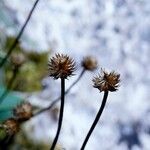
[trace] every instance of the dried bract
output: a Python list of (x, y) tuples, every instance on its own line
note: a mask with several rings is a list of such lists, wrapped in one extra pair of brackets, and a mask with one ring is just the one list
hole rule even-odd
[(94, 77), (93, 81), (94, 85), (93, 85), (94, 87), (99, 89), (101, 91), (99, 92), (106, 91), (110, 91), (112, 92), (117, 90), (119, 85), (120, 79), (120, 74), (118, 74), (113, 71), (109, 73), (103, 70), (102, 69), (102, 73), (95, 77)]
[(48, 64), (49, 68), (49, 76), (51, 76), (55, 78), (53, 79), (63, 78), (65, 79), (70, 76), (73, 75), (73, 71), (75, 70), (75, 61), (74, 63), (73, 59), (69, 58), (69, 56), (61, 54), (56, 54), (55, 57), (52, 57), (49, 62)]
[(19, 126), (18, 122), (14, 119), (9, 119), (5, 121), (3, 125), (5, 130), (7, 131), (5, 132), (9, 135), (13, 135), (19, 131)]
[(91, 56), (88, 56), (84, 58), (81, 64), (84, 69), (87, 70), (92, 71), (96, 69), (98, 64), (96, 58), (95, 58)]
[(14, 109), (14, 114), (15, 118), (19, 121), (23, 121), (27, 120), (31, 118), (33, 114), (32, 111), (32, 105), (28, 102), (23, 102), (25, 103), (21, 103), (21, 104), (17, 106), (18, 107)]

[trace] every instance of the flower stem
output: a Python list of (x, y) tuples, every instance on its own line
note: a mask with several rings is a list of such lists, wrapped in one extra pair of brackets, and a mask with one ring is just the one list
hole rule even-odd
[(32, 15), (33, 11), (34, 11), (36, 6), (39, 1), (40, 0), (36, 0), (34, 3), (34, 4), (28, 15), (26, 20), (21, 29), (13, 43), (9, 49), (6, 55), (2, 60), (0, 63), (0, 69), (2, 67), (12, 52), (18, 43), (19, 40), (24, 31), (24, 30), (26, 27)]
[(60, 110), (59, 119), (57, 132), (54, 140), (50, 149), (50, 150), (54, 150), (58, 139), (62, 124), (63, 117), (64, 107), (65, 93), (65, 80), (63, 77), (61, 80), (61, 103)]
[(102, 103), (99, 110), (93, 123), (85, 139), (81, 148), (81, 150), (85, 150), (84, 149), (91, 135), (99, 120), (101, 116), (105, 106), (107, 99), (108, 95), (108, 91), (105, 91), (104, 94), (103, 98)]
[[(59, 101), (61, 97), (60, 95), (59, 97), (54, 100), (53, 101), (48, 107), (42, 109), (35, 113), (32, 117), (38, 116), (40, 114), (46, 111), (51, 109), (58, 101), (59, 103)], [(65, 95), (69, 93), (72, 88), (78, 83), (76, 82), (80, 82), (79, 81), (82, 77), (85, 72), (85, 70), (84, 68), (78, 77), (70, 86), (65, 92)]]

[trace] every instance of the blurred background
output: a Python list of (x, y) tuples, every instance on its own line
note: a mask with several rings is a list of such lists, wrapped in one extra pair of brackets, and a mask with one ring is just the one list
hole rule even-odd
[[(41, 109), (46, 107), (56, 98), (60, 96), (60, 80), (54, 80), (48, 77), (47, 66), (49, 58), (56, 53), (62, 53), (67, 54), (76, 61), (77, 67), (75, 75), (65, 82), (68, 88), (78, 77), (82, 71), (81, 61), (84, 57), (89, 55), (95, 57), (98, 62), (98, 69), (92, 72), (85, 72), (80, 81), (71, 90), (66, 96), (64, 119), (62, 128), (58, 142), (60, 149), (64, 148), (68, 150), (77, 150), (79, 149), (92, 123), (99, 108), (103, 94), (92, 87), (92, 77), (100, 71), (100, 67), (110, 71), (113, 70), (121, 74), (121, 83), (118, 91), (109, 94), (107, 105), (103, 113), (102, 117), (94, 131), (85, 149), (88, 150), (150, 150), (150, 66), (150, 0), (82, 0), (41, 0), (37, 5), (16, 47), (13, 52), (25, 54), (26, 60), (21, 67), (17, 76), (9, 92), (0, 105), (0, 122), (2, 123), (13, 116), (12, 110), (22, 101), (27, 101), (31, 103), (35, 110)], [(56, 133), (59, 110), (59, 102), (53, 108), (21, 124), (19, 132), (13, 138), (10, 143), (9, 149), (14, 150), (35, 150), (48, 150), (53, 139)], [(0, 60), (2, 60), (19, 32), (27, 17), (35, 1), (31, 0), (22, 1), (18, 0), (0, 0)], [(6, 88), (13, 73), (12, 65), (8, 59), (4, 66), (0, 68), (0, 94), (2, 94)]]

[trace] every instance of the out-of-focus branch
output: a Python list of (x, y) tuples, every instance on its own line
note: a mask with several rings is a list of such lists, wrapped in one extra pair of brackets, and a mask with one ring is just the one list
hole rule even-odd
[(10, 59), (13, 66), (12, 72), (12, 76), (8, 82), (6, 89), (4, 91), (0, 97), (0, 105), (2, 103), (5, 98), (8, 94), (10, 89), (11, 89), (14, 82), (16, 78), (21, 66), (22, 66), (25, 61), (25, 59), (24, 55), (20, 53), (21, 54), (17, 53), (13, 53), (15, 54), (11, 54), (11, 59)]
[(27, 18), (21, 29), (16, 38), (9, 49), (6, 55), (2, 60), (0, 63), (0, 68), (1, 68), (9, 57), (12, 52), (16, 46), (18, 42), (26, 27), (31, 17), (34, 10), (35, 10), (36, 6), (39, 1), (40, 0), (36, 0), (34, 3), (33, 7), (32, 8), (29, 13), (28, 17)]

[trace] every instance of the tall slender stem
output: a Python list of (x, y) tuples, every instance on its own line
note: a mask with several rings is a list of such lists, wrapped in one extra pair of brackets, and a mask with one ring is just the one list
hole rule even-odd
[(0, 97), (0, 105), (8, 94), (11, 87), (12, 89), (12, 86), (17, 76), (19, 69), (20, 68), (14, 68), (13, 73), (13, 74), (7, 85), (6, 89), (4, 89), (4, 91)]
[(9, 49), (6, 55), (2, 60), (0, 63), (0, 69), (2, 67), (12, 52), (13, 50), (16, 46), (20, 38), (24, 31), (24, 30), (28, 23), (32, 15), (33, 11), (34, 11), (36, 6), (39, 1), (40, 0), (36, 0), (31, 10), (30, 11), (28, 16), (20, 31), (17, 36), (13, 43)]
[(63, 77), (61, 80), (61, 103), (60, 110), (59, 119), (57, 132), (54, 140), (50, 149), (50, 150), (54, 150), (59, 136), (62, 124), (63, 117), (64, 107), (65, 93), (65, 80)]
[[(46, 111), (51, 109), (58, 101), (59, 103), (59, 101), (61, 97), (62, 96), (59, 97), (54, 100), (53, 101), (48, 107), (42, 109), (34, 114), (32, 117), (38, 116), (40, 114)], [(85, 72), (85, 69), (83, 69), (79, 76), (70, 86), (65, 92), (65, 95), (69, 93), (72, 88), (78, 83), (76, 82), (80, 82), (79, 81), (82, 77)]]
[(102, 103), (99, 110), (93, 123), (85, 139), (81, 148), (81, 150), (84, 150), (85, 147), (93, 131), (96, 126), (96, 125), (98, 122), (101, 116), (105, 106), (107, 99), (108, 95), (108, 91), (106, 91), (105, 93), (104, 91), (104, 96), (102, 102)]

